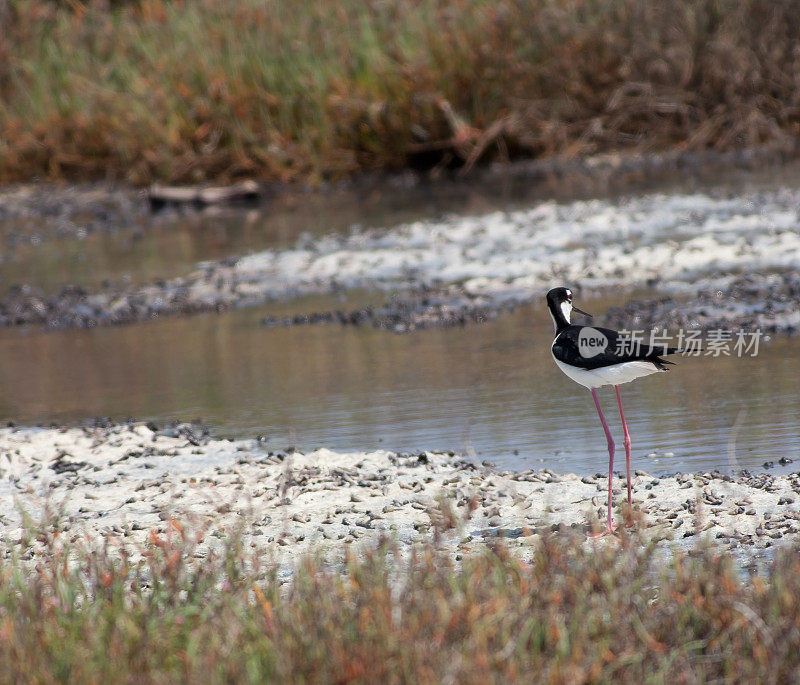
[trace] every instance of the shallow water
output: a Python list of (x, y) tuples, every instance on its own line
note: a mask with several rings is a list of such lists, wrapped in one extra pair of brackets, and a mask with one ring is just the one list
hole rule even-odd
[[(94, 287), (106, 280), (139, 283), (185, 275), (195, 269), (198, 262), (293, 247), (304, 237), (346, 235), (354, 229), (384, 228), (419, 220), (431, 221), (454, 214), (467, 217), (528, 210), (545, 200), (568, 204), (574, 200), (611, 199), (625, 211), (628, 198), (647, 193), (682, 194), (707, 193), (712, 197), (750, 196), (757, 205), (765, 192), (768, 196), (786, 188), (800, 189), (800, 161), (752, 172), (738, 169), (709, 173), (699, 169), (682, 171), (677, 180), (658, 183), (643, 180), (629, 183), (626, 193), (586, 182), (560, 177), (536, 180), (501, 175), (479, 184), (467, 181), (405, 186), (399, 178), (393, 186), (318, 194), (309, 193), (279, 198), (250, 209), (211, 208), (203, 212), (168, 211), (152, 215), (138, 213), (104, 228), (92, 229), (90, 216), (83, 226), (80, 215), (72, 217), (73, 231), (65, 233), (59, 216), (4, 218), (0, 213), (0, 289), (16, 284), (30, 284), (49, 294), (66, 284)], [(683, 213), (678, 206), (663, 226), (654, 225), (657, 240), (686, 239), (685, 230), (709, 230), (698, 223), (704, 217), (691, 205)], [(639, 238), (635, 231), (622, 236), (628, 243)], [(725, 218), (724, 201), (718, 213)]]
[[(23, 423), (78, 421), (95, 416), (162, 420), (204, 418), (216, 434), (234, 437), (265, 434), (274, 448), (323, 446), (339, 450), (390, 449), (394, 450), (451, 449), (515, 469), (548, 467), (559, 472), (596, 473), (608, 468), (604, 437), (589, 393), (560, 374), (550, 357), (551, 323), (541, 308), (525, 307), (492, 323), (460, 329), (424, 331), (409, 335), (329, 325), (271, 329), (261, 326), (262, 308), (126, 327), (64, 332), (0, 330), (0, 417)], [(671, 372), (648, 377), (622, 388), (633, 447), (634, 467), (656, 473), (718, 469), (729, 472), (785, 457), (800, 459), (800, 345), (796, 339), (780, 338), (761, 348), (758, 358), (683, 358)], [(607, 388), (599, 392), (621, 452), (622, 435), (613, 392)], [(602, 312), (608, 301), (585, 302), (587, 309)], [(734, 445), (730, 442), (737, 417), (741, 424)], [(624, 468), (624, 453), (616, 464)]]
[(294, 246), (300, 238), (347, 233), (354, 229), (390, 226), (424, 217), (429, 219), (451, 212), (467, 215), (478, 215), (496, 210), (528, 207), (533, 201), (558, 195), (550, 186), (543, 188), (511, 179), (499, 179), (479, 186), (471, 183), (445, 183), (418, 186), (398, 184), (371, 189), (290, 195), (247, 208), (211, 207), (202, 212), (173, 210), (130, 216), (120, 224), (92, 230), (90, 219), (81, 216), (73, 217), (75, 231), (65, 233), (58, 217), (0, 218), (0, 274), (3, 286), (22, 283), (35, 285), (48, 294), (67, 284), (96, 287), (105, 280), (141, 282), (184, 275), (194, 269), (199, 261), (223, 259), (268, 249), (276, 250)]
[[(396, 450), (451, 449), (510, 468), (548, 468), (592, 474), (608, 468), (604, 437), (589, 393), (560, 374), (550, 357), (551, 323), (542, 306), (526, 306), (487, 325), (398, 335), (370, 328), (345, 328), (335, 325), (266, 328), (259, 324), (264, 315), (352, 307), (357, 302), (384, 302), (385, 294), (361, 292), (340, 297), (310, 297), (284, 304), (125, 327), (74, 331), (0, 330), (0, 418), (24, 424), (78, 422), (97, 416), (156, 420), (203, 418), (216, 434), (247, 437), (265, 433), (274, 448), (323, 446), (340, 450), (392, 449)], [(116, 232), (91, 234), (81, 240), (52, 238), (37, 245), (21, 245), (0, 262), (2, 285), (27, 281), (49, 292), (65, 283), (97, 284), (106, 279), (141, 282), (188, 273), (199, 261), (293, 246), (299, 237), (346, 233), (352, 225), (384, 226), (456, 210), (463, 214), (531, 208), (538, 192), (529, 188), (458, 187), (442, 194), (425, 189), (384, 190), (373, 195), (294, 198), (259, 210), (162, 216)], [(633, 444), (634, 467), (656, 473), (697, 470), (753, 468), (784, 457), (800, 460), (800, 340), (779, 338), (762, 347), (758, 358), (682, 358), (671, 373), (645, 378), (622, 389)], [(768, 193), (799, 177), (796, 166), (728, 180), (716, 193)], [(622, 436), (613, 390), (599, 391), (621, 452)], [(615, 300), (580, 303), (595, 315), (631, 296), (620, 294)], [(706, 187), (657, 188), (661, 193), (698, 191)], [(624, 468), (624, 453), (616, 464)]]

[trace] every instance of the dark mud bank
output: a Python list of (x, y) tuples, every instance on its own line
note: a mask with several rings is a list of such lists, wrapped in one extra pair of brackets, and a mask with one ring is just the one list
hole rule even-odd
[(611, 327), (633, 330), (645, 329), (726, 330), (741, 330), (794, 335), (800, 332), (800, 273), (792, 271), (778, 274), (750, 274), (730, 279), (719, 279), (724, 285), (699, 287), (692, 296), (677, 298), (668, 297), (633, 301), (624, 306), (609, 309), (603, 322)]

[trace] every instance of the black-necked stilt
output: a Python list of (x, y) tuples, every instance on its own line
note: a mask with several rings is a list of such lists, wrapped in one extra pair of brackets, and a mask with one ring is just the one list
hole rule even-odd
[(678, 352), (678, 348), (670, 348), (662, 345), (654, 346), (639, 344), (614, 330), (570, 324), (571, 311), (575, 311), (591, 318), (589, 314), (572, 305), (573, 295), (569, 288), (559, 287), (550, 290), (547, 295), (547, 303), (555, 328), (555, 336), (551, 349), (556, 364), (569, 378), (590, 389), (598, 413), (606, 436), (609, 456), (608, 499), (608, 512), (607, 527), (603, 534), (615, 532), (611, 517), (613, 462), (615, 445), (598, 399), (596, 388), (606, 385), (614, 385), (623, 428), (626, 459), (628, 502), (632, 505), (631, 482), (631, 443), (622, 406), (619, 385), (646, 375), (668, 370), (667, 365), (672, 363), (660, 357)]

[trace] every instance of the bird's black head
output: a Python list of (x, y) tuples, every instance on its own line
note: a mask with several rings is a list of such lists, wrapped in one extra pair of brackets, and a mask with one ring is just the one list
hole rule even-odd
[(591, 318), (591, 315), (573, 306), (573, 295), (571, 290), (565, 287), (558, 287), (550, 290), (547, 294), (546, 298), (549, 311), (553, 320), (556, 332), (558, 332), (570, 324), (570, 315), (573, 310)]

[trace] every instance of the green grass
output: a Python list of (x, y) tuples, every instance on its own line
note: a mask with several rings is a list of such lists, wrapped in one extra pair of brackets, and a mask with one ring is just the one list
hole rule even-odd
[(384, 682), (388, 683), (583, 682), (796, 682), (800, 673), (800, 557), (796, 548), (778, 555), (765, 576), (742, 580), (728, 559), (703, 546), (691, 555), (678, 554), (669, 560), (634, 536), (587, 550), (582, 536), (554, 535), (526, 551), (512, 553), (500, 542), (457, 562), (430, 542), (401, 550), (387, 542), (334, 567), (311, 555), (282, 584), (275, 566), (232, 535), (207, 558), (195, 559), (196, 535), (172, 521), (167, 535), (152, 534), (141, 563), (121, 549), (88, 550), (63, 545), (53, 526), (40, 529), (38, 552), (26, 561), (13, 557), (0, 562), (0, 682)]
[(143, 184), (155, 180), (182, 182), (253, 177), (274, 181), (322, 181), (363, 171), (468, 164), (481, 160), (580, 154), (619, 149), (652, 150), (673, 147), (726, 149), (786, 141), (797, 135), (800, 118), (800, 8), (794, 0), (667, 0), (657, 3), (640, 0), (298, 0), (287, 2), (256, 0), (145, 0), (109, 3), (8, 0), (0, 59), (0, 180), (32, 178), (116, 178)]

